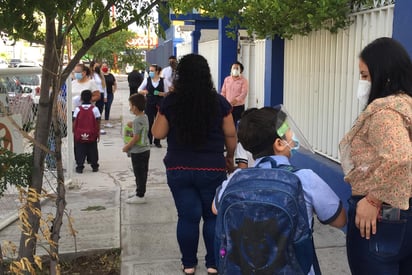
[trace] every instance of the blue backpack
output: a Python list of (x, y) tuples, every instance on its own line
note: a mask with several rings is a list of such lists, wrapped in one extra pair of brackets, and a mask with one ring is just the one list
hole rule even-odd
[(293, 166), (279, 166), (271, 157), (266, 157), (260, 163), (269, 161), (273, 169), (257, 168), (248, 168), (237, 172), (230, 180), (218, 203), (218, 212), (216, 226), (216, 246), (218, 258), (218, 266), (219, 274), (235, 275), (240, 274), (244, 275), (257, 274), (261, 275), (284, 274), (308, 274), (315, 256), (315, 251), (312, 236), (312, 231), (309, 225), (306, 207), (301, 184), (299, 179), (293, 172), (297, 171)]

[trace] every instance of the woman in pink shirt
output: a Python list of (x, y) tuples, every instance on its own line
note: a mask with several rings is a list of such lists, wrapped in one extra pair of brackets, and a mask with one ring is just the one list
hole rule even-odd
[(221, 95), (225, 97), (229, 102), (232, 106), (232, 114), (235, 125), (240, 118), (242, 113), (245, 109), (245, 100), (248, 93), (248, 82), (242, 75), (244, 67), (240, 62), (237, 61), (231, 65), (231, 75), (225, 78), (221, 91)]

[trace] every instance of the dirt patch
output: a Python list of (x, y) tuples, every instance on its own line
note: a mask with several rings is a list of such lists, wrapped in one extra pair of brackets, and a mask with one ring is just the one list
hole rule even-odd
[[(120, 267), (121, 263), (120, 259), (121, 249), (113, 249), (111, 250), (97, 251), (80, 253), (74, 254), (70, 254), (60, 255), (61, 271), (61, 275), (87, 275), (91, 274), (108, 275), (120, 275)], [(49, 265), (47, 261), (43, 262), (43, 270), (36, 271), (36, 275), (45, 275), (49, 274)], [(9, 270), (7, 264), (4, 270), (7, 275), (12, 273), (6, 272)]]

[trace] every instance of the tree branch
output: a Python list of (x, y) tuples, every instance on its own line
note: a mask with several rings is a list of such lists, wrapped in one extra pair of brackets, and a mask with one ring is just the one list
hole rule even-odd
[(106, 5), (102, 12), (100, 12), (100, 13), (96, 20), (94, 25), (92, 27), (89, 34), (89, 38), (95, 37), (100, 27), (104, 17), (109, 10), (112, 5), (113, 4), (109, 1)]

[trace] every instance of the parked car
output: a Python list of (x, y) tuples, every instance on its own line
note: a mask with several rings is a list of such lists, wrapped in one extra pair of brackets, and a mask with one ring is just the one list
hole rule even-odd
[(22, 95), (25, 96), (30, 96), (32, 99), (34, 104), (36, 105), (39, 103), (40, 93), (40, 87), (41, 75), (33, 74), (29, 74), (31, 75), (22, 75), (14, 76), (15, 79), (18, 84), (21, 88)]
[(39, 63), (38, 63), (34, 61), (26, 61), (24, 62), (18, 63), (15, 67), (19, 68), (26, 67), (40, 67)]
[(16, 67), (17, 65), (18, 64), (22, 62), (22, 60), (20, 59), (11, 59), (9, 63), (9, 67), (12, 68)]

